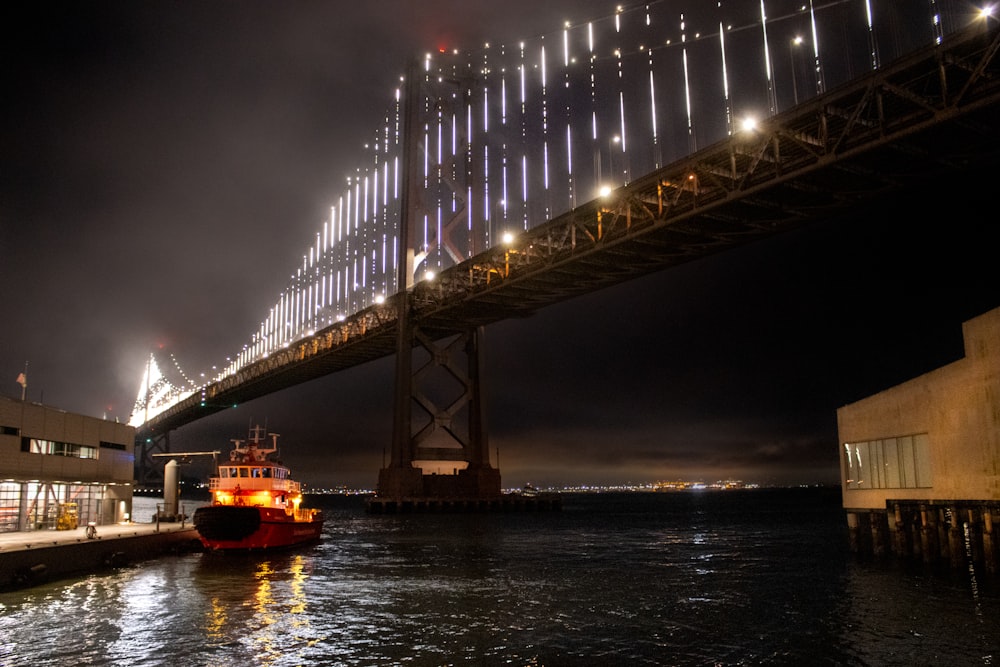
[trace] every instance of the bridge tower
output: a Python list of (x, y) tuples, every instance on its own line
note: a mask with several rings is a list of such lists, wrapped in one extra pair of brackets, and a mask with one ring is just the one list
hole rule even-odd
[[(470, 502), (500, 497), (500, 472), (490, 464), (482, 383), (483, 329), (477, 326), (447, 340), (435, 340), (423, 330), (411, 295), (419, 266), (434, 249), (455, 262), (483, 250), (463, 222), (470, 219), (468, 193), (472, 191), (471, 139), (460, 130), (462, 122), (454, 125), (461, 138), (458, 151), (420, 173), (422, 156), (433, 154), (429, 148), (430, 134), (424, 130), (442, 116), (463, 118), (473, 80), (469, 74), (446, 77), (428, 74), (415, 60), (409, 65), (403, 101), (403, 169), (396, 298), (398, 332), (395, 370), (394, 417), (390, 460), (380, 471), (375, 503), (392, 504), (435, 499)], [(445, 195), (452, 203), (450, 214), (433, 237), (425, 237), (418, 249), (413, 235), (419, 221), (429, 213), (429, 200)]]

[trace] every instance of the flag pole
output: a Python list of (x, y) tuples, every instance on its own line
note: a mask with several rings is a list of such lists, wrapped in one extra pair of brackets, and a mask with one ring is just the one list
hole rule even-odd
[(27, 376), (28, 362), (26, 359), (23, 375), (23, 382), (21, 383), (22, 387), (22, 394), (21, 398), (22, 402), (25, 401), (26, 396)]

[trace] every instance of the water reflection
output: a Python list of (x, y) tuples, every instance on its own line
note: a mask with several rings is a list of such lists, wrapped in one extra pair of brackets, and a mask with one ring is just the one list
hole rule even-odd
[(280, 555), (188, 554), (163, 558), (131, 568), (0, 597), (0, 665), (194, 665), (231, 666), (451, 664), (574, 665), (701, 665), (798, 664), (861, 665), (994, 664), (1000, 633), (1000, 597), (980, 572), (958, 571), (947, 576), (851, 561), (838, 498), (808, 502), (811, 496), (752, 496), (722, 500), (701, 515), (684, 498), (588, 498), (567, 502), (562, 513), (463, 516), (371, 517), (359, 509), (333, 510), (321, 544)]
[(202, 633), (208, 644), (221, 648), (238, 646), (254, 657), (254, 664), (267, 665), (281, 664), (289, 658), (289, 652), (313, 646), (323, 638), (314, 635), (310, 615), (310, 602), (307, 595), (307, 587), (315, 555), (310, 553), (287, 553), (264, 556), (260, 554), (223, 554), (207, 553), (199, 556), (193, 573), (196, 588), (206, 596)]
[(845, 619), (843, 645), (850, 647), (852, 657), (864, 664), (911, 665), (949, 664), (991, 665), (1000, 663), (1000, 600), (995, 589), (985, 596), (974, 572), (959, 568), (953, 571), (916, 564), (889, 562), (854, 563), (846, 578), (841, 615)]

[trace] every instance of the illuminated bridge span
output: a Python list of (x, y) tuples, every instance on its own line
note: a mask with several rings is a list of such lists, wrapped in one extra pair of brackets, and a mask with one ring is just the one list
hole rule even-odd
[[(130, 422), (137, 426), (140, 466), (152, 447), (168, 447), (168, 431), (230, 406), (384, 356), (397, 355), (396, 400), (392, 463), (381, 474), (379, 495), (418, 495), (419, 460), (461, 460), (478, 477), (467, 490), (474, 496), (499, 485), (499, 473), (489, 468), (478, 398), (478, 327), (826, 217), (903, 187), (955, 172), (972, 172), (996, 158), (1000, 85), (997, 20), (952, 0), (907, 3), (905, 10), (889, 0), (845, 0), (829, 3), (744, 0), (710, 3), (647, 3), (517, 44), (488, 44), (476, 52), (436, 53), (411, 64), (345, 193), (334, 204), (285, 289), (241, 350), (208, 382), (197, 384), (151, 357)], [(425, 370), (413, 370), (415, 347), (429, 365), (445, 366), (460, 386), (458, 400), (440, 409), (417, 386)], [(466, 355), (459, 370), (446, 357)]]

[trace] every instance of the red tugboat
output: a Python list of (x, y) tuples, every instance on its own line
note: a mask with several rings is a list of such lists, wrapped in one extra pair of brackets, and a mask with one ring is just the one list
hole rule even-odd
[(263, 442), (264, 428), (257, 426), (251, 429), (248, 440), (233, 440), (234, 448), (230, 454), (230, 462), (218, 465), (217, 476), (210, 478), (211, 505), (198, 508), (192, 518), (203, 545), (209, 550), (251, 551), (287, 548), (318, 540), (324, 524), (321, 510), (301, 508), (302, 496), (300, 483), (292, 480), (288, 468), (270, 458), (277, 452), (277, 434), (271, 433), (270, 448)]

